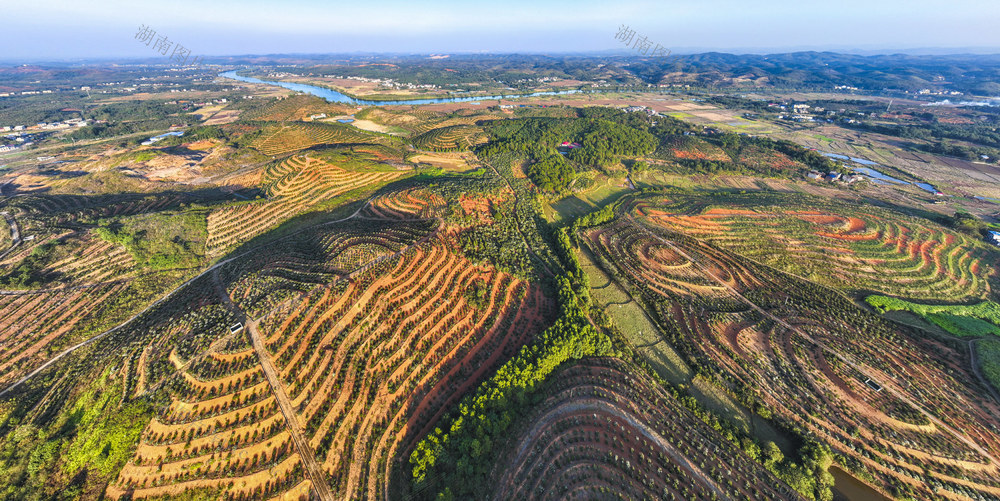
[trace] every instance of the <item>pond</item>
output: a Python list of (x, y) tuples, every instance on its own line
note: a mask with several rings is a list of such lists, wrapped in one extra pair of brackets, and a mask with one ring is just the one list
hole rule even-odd
[(859, 501), (890, 501), (892, 499), (882, 494), (866, 483), (858, 479), (835, 464), (830, 466), (829, 471), (834, 476), (834, 500)]
[(863, 165), (874, 166), (878, 165), (877, 163), (869, 160), (858, 158), (850, 157), (845, 155), (830, 153), (821, 152), (822, 155), (832, 158), (843, 160), (849, 160), (856, 163)]
[[(853, 171), (867, 176), (878, 182), (906, 185), (912, 184), (930, 193), (937, 195), (942, 194), (935, 187), (927, 183), (919, 182), (910, 183), (887, 175), (877, 170), (867, 167), (855, 167)], [(849, 160), (855, 163), (868, 166), (878, 166), (878, 164), (869, 160), (851, 157), (844, 155), (829, 153), (820, 153), (825, 156), (842, 160)]]
[(911, 184), (908, 182), (886, 175), (879, 171), (866, 167), (855, 167), (854, 171), (865, 175), (877, 180), (894, 184)]
[(402, 100), (371, 100), (357, 99), (331, 89), (307, 84), (262, 80), (257, 78), (240, 75), (235, 70), (221, 73), (218, 76), (244, 82), (264, 84), (277, 86), (296, 91), (311, 94), (332, 102), (371, 106), (406, 105), (416, 105), (461, 102), (477, 103), (484, 100), (493, 100), (552, 95), (559, 95), (589, 92), (594, 91), (583, 91), (574, 89), (562, 91), (551, 91), (520, 94), (485, 96), (418, 99)]

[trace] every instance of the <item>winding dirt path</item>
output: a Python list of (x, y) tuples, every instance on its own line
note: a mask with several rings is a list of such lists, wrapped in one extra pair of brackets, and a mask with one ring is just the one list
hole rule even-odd
[(6, 255), (14, 250), (22, 241), (16, 221), (12, 215), (9, 212), (5, 211), (1, 213), (7, 221), (10, 226), (10, 230), (12, 242), (11, 246), (0, 254), (0, 260), (7, 256)]

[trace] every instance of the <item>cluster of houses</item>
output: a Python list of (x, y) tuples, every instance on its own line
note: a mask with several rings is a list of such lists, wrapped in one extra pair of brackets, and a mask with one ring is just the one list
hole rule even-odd
[(49, 123), (43, 122), (30, 126), (19, 125), (11, 126), (0, 126), (0, 132), (12, 132), (46, 130), (56, 130), (74, 127), (80, 127), (87, 126), (88, 122), (80, 118), (73, 118), (62, 121), (48, 122)]
[(187, 100), (181, 100), (169, 101), (164, 104), (170, 105), (180, 105), (183, 111), (189, 111), (198, 108), (215, 104), (225, 104), (229, 101), (225, 98), (221, 98), (219, 99), (215, 99), (202, 102), (198, 102)]
[(1000, 246), (1000, 232), (991, 230), (990, 232), (989, 230), (989, 241), (995, 245)]
[(19, 132), (3, 136), (3, 140), (0, 140), (0, 153), (18, 150), (32, 145), (54, 133), (50, 131), (34, 131), (32, 132)]
[(34, 91), (8, 92), (0, 93), (0, 97), (11, 97), (20, 95), (22, 96), (31, 95), (46, 94), (50, 94), (54, 92), (54, 91), (50, 89)]
[[(822, 107), (815, 107), (805, 104), (793, 104), (790, 106), (786, 103), (768, 103), (768, 107), (791, 113), (779, 115), (777, 118), (799, 122), (813, 122), (821, 120), (825, 117), (825, 122), (832, 122), (831, 118), (839, 112), (832, 110), (827, 110)], [(841, 109), (840, 114), (847, 110)]]
[[(384, 78), (371, 78), (356, 76), (326, 75), (322, 75), (327, 78), (353, 80), (363, 82), (374, 83), (385, 88), (398, 89), (439, 89), (439, 85), (427, 84), (418, 84), (398, 82), (392, 79)], [(279, 77), (285, 74), (273, 75)]]
[(645, 106), (630, 106), (623, 109), (626, 112), (632, 113), (635, 112), (642, 112), (651, 117), (661, 115), (656, 111), (651, 109)]
[(850, 184), (864, 179), (864, 176), (859, 174), (844, 175), (839, 172), (833, 171), (826, 173), (825, 175), (819, 172), (811, 171), (805, 175), (809, 179), (817, 181), (825, 180), (829, 182), (840, 182)]

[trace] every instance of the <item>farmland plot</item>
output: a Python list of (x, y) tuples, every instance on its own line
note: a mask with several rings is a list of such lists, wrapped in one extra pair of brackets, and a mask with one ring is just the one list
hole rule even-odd
[(306, 157), (292, 157), (263, 173), (264, 183), (269, 186), (268, 191), (272, 198), (220, 208), (208, 215), (208, 237), (207, 248), (210, 256), (218, 256), (237, 243), (248, 240), (309, 209), (353, 190), (387, 182), (402, 176), (401, 172), (381, 171), (349, 171), (328, 163)]
[(592, 358), (560, 370), (547, 384), (547, 395), (523, 430), (510, 440), (507, 451), (500, 460), (493, 499), (565, 499), (570, 498), (675, 499), (799, 499), (797, 493), (735, 447), (637, 369), (613, 358)]
[(531, 334), (542, 330), (552, 308), (538, 286), (487, 266), (475, 265), (455, 252), (454, 235), (448, 230), (385, 261), (331, 287), (320, 288), (266, 316), (260, 328), (266, 337), (266, 347), (281, 375), (318, 460), (322, 462), (334, 490), (349, 499), (384, 497), (390, 473), (397, 463), (434, 424), (438, 417), (498, 364), (518, 350)]
[(882, 488), (897, 495), (908, 493), (1000, 496), (996, 458), (1000, 451), (999, 410), (995, 403), (982, 401), (983, 388), (963, 360), (966, 351), (910, 334), (865, 311), (834, 292), (745, 259), (683, 233), (686, 223), (699, 236), (716, 231), (713, 219), (703, 223), (667, 219), (674, 229), (666, 230), (656, 209), (640, 203), (608, 224), (585, 232), (583, 238), (597, 253), (605, 266), (636, 291), (692, 366), (716, 377), (716, 382), (742, 398), (765, 407), (778, 418), (816, 435), (848, 459), (848, 466), (873, 473)]
[(952, 301), (986, 297), (991, 291), (990, 280), (996, 277), (991, 263), (997, 262), (998, 253), (977, 240), (935, 224), (874, 207), (859, 208), (818, 199), (750, 194), (738, 195), (733, 194), (723, 203), (708, 197), (675, 196), (673, 200), (643, 201), (636, 208), (636, 213), (662, 227), (683, 233), (788, 272), (796, 273), (821, 284), (849, 290), (873, 290), (915, 299)]

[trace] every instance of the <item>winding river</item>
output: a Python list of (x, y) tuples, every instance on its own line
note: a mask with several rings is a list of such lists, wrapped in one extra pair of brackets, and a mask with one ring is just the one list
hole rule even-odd
[(559, 95), (592, 92), (575, 89), (560, 91), (549, 91), (524, 94), (519, 94), (484, 96), (435, 98), (399, 100), (371, 100), (357, 99), (334, 90), (327, 88), (306, 84), (276, 81), (271, 81), (239, 75), (236, 70), (220, 73), (218, 76), (244, 82), (273, 85), (300, 92), (311, 94), (332, 102), (369, 106), (408, 105), (418, 105), (463, 102), (475, 102), (487, 100), (494, 100), (551, 95)]

